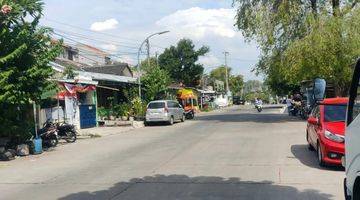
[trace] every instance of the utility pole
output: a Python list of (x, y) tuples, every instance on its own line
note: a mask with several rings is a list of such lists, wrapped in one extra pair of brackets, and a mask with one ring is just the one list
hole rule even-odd
[(227, 57), (229, 54), (229, 52), (225, 52), (227, 51), (223, 52), (225, 57), (225, 76), (226, 88), (226, 92), (228, 95), (229, 91), (229, 86), (228, 73), (227, 58)]
[(149, 37), (146, 41), (147, 51), (147, 57), (148, 67), (150, 67), (150, 46)]
[(158, 52), (156, 50), (155, 54), (156, 62), (157, 67), (159, 67), (158, 56)]
[(139, 75), (138, 80), (138, 91), (140, 100), (142, 98), (141, 91), (141, 68), (140, 55), (143, 45), (146, 43), (148, 46), (147, 51), (148, 49), (147, 55), (148, 53), (148, 62), (150, 63), (149, 59), (150, 57), (150, 49), (149, 38), (150, 38), (156, 35), (161, 35), (169, 32), (171, 31), (162, 31), (164, 32), (160, 32), (149, 35), (141, 44), (138, 51), (137, 57), (138, 63), (137, 67)]

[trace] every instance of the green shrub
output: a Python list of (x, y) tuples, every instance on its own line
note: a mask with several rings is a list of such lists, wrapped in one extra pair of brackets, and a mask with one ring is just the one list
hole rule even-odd
[(131, 104), (127, 103), (121, 103), (123, 104), (118, 104), (114, 106), (113, 107), (113, 114), (117, 117), (121, 117), (123, 116), (128, 117), (130, 114), (132, 108)]
[(97, 111), (98, 112), (98, 116), (101, 118), (109, 118), (110, 116), (110, 110), (103, 107), (99, 107)]
[(132, 103), (132, 112), (133, 116), (138, 117), (140, 118), (145, 116), (146, 108), (146, 104), (143, 102), (142, 102), (140, 98), (137, 97), (133, 99), (131, 103)]

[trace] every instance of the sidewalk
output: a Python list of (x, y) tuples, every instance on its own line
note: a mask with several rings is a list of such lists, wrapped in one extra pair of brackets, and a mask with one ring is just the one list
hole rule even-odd
[(82, 129), (78, 131), (79, 136), (77, 137), (80, 139), (92, 138), (108, 136), (109, 135), (113, 135), (122, 133), (127, 132), (131, 130), (144, 127), (144, 122), (134, 121), (133, 122), (131, 125), (127, 126), (113, 126), (107, 127), (105, 126), (101, 127), (97, 127), (85, 129)]

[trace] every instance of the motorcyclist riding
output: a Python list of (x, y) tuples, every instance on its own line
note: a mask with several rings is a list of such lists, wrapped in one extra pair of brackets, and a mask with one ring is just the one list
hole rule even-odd
[(262, 105), (263, 103), (261, 99), (257, 98), (255, 100), (255, 107), (258, 111), (259, 112), (263, 111), (262, 110)]

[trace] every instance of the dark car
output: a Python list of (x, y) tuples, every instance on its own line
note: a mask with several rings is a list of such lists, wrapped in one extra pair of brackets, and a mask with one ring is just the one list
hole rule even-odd
[(242, 98), (238, 96), (234, 96), (233, 99), (233, 104), (238, 105), (244, 105), (245, 104), (245, 100), (241, 99)]

